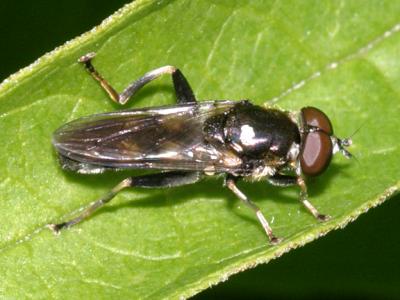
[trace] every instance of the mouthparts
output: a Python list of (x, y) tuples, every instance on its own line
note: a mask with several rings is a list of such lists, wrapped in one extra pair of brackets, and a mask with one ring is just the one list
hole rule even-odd
[(343, 155), (348, 159), (352, 158), (354, 156), (345, 148), (352, 145), (352, 141), (350, 138), (346, 138), (342, 139), (332, 136), (332, 141), (334, 146), (333, 149), (333, 153), (339, 152)]

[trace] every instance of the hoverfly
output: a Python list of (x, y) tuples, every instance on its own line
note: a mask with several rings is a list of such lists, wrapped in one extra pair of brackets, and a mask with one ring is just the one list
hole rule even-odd
[(341, 139), (335, 136), (329, 118), (319, 109), (312, 107), (303, 107), (299, 113), (291, 113), (271, 108), (264, 108), (253, 104), (247, 100), (238, 101), (224, 100), (197, 102), (189, 83), (178, 68), (171, 66), (165, 66), (151, 71), (132, 83), (120, 94), (97, 72), (91, 62), (96, 53), (90, 53), (81, 57), (79, 61), (116, 103), (124, 104), (144, 85), (164, 74), (171, 74), (177, 100), (177, 105), (125, 110), (84, 117), (66, 124), (56, 130), (53, 136), (53, 145), (58, 153), (62, 168), (80, 173), (99, 173), (112, 169), (150, 169), (160, 171), (157, 173), (127, 178), (118, 184), (106, 195), (89, 206), (82, 214), (71, 220), (58, 224), (48, 225), (57, 234), (61, 229), (73, 226), (91, 215), (94, 211), (110, 201), (121, 190), (128, 187), (149, 188), (163, 188), (180, 186), (195, 183), (205, 176), (223, 174), (225, 178), (225, 186), (254, 211), (269, 238), (270, 242), (274, 244), (280, 241), (274, 234), (268, 222), (258, 207), (236, 186), (236, 182), (241, 178), (253, 180), (265, 179), (274, 185), (281, 186), (297, 185), (300, 189), (300, 200), (316, 219), (326, 221), (329, 217), (320, 213), (308, 200), (305, 176), (318, 176), (329, 166), (333, 153), (340, 152), (348, 159), (352, 156), (345, 148), (351, 145), (351, 139)]

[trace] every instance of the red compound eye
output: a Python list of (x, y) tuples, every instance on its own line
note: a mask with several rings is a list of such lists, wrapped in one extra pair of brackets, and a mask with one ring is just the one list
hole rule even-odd
[(305, 175), (312, 176), (316, 176), (322, 173), (328, 166), (331, 160), (332, 154), (332, 143), (329, 135), (323, 132), (311, 132), (306, 135), (305, 139), (300, 156), (300, 162), (302, 170)]
[(309, 132), (304, 134), (302, 140), (302, 147), (300, 155), (300, 162), (302, 171), (305, 175), (312, 176), (316, 176), (322, 173), (327, 168), (331, 161), (333, 148), (331, 139), (330, 137), (333, 133), (332, 125), (328, 117), (323, 112), (316, 108), (312, 107), (306, 107), (301, 110), (303, 120), (303, 124), (321, 129), (322, 131)]
[(333, 135), (333, 129), (330, 121), (326, 114), (324, 113), (320, 110), (314, 107), (306, 107), (301, 109), (304, 124), (308, 125), (309, 126), (318, 127), (329, 135)]

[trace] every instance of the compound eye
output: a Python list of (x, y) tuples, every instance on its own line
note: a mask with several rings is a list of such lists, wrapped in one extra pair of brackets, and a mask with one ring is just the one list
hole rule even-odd
[(301, 109), (304, 124), (308, 125), (309, 126), (318, 127), (329, 135), (333, 135), (333, 131), (331, 123), (328, 117), (320, 110), (314, 107), (305, 107)]
[(310, 176), (316, 176), (322, 173), (328, 166), (331, 160), (332, 154), (332, 143), (329, 135), (324, 132), (317, 131), (308, 133), (305, 138), (300, 155), (300, 163), (302, 171), (305, 175)]

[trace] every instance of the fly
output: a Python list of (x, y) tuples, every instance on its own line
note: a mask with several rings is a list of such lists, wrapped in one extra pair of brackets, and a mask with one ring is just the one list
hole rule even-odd
[(87, 218), (95, 211), (107, 203), (119, 192), (127, 187), (148, 188), (160, 188), (175, 187), (194, 183), (209, 175), (224, 175), (226, 187), (254, 212), (273, 245), (280, 241), (274, 234), (267, 220), (259, 208), (235, 185), (239, 179), (259, 180), (264, 179), (273, 185), (282, 186), (297, 185), (300, 189), (300, 201), (315, 218), (321, 221), (329, 220), (329, 216), (321, 214), (308, 200), (307, 189), (305, 181), (306, 177), (319, 175), (329, 166), (333, 153), (340, 152), (349, 159), (351, 155), (345, 148), (351, 145), (351, 139), (341, 139), (335, 136), (329, 118), (319, 109), (312, 107), (305, 107), (295, 114), (271, 108), (264, 108), (253, 104), (247, 100), (238, 101), (222, 100), (197, 102), (189, 83), (178, 68), (171, 66), (165, 66), (151, 71), (132, 83), (120, 94), (98, 73), (91, 63), (94, 52), (81, 57), (79, 61), (115, 102), (123, 105), (144, 85), (164, 74), (171, 74), (177, 101), (177, 105), (126, 110), (93, 115), (75, 120), (62, 126), (53, 134), (53, 144), (59, 155), (61, 165), (65, 169), (81, 173), (100, 173), (112, 169), (149, 169), (159, 171), (151, 174), (126, 178), (115, 186), (110, 192), (95, 202), (74, 219), (58, 224), (50, 224), (49, 228), (56, 234), (63, 228), (68, 228)]

